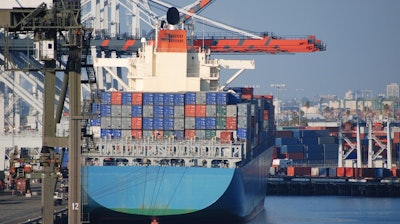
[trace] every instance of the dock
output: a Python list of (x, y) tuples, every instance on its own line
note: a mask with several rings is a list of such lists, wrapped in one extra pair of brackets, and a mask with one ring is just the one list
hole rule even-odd
[(365, 179), (339, 178), (322, 178), (300, 177), (275, 177), (271, 178), (268, 178), (267, 186), (267, 195), (326, 195), (349, 196), (383, 197), (400, 197), (400, 180), (396, 179), (380, 180), (380, 181)]

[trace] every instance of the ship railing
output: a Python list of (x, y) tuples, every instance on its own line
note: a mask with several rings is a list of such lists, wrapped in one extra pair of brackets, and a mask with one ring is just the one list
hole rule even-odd
[(85, 152), (84, 155), (88, 157), (92, 156), (93, 157), (99, 156), (100, 157), (127, 157), (144, 158), (148, 157), (161, 158), (192, 158), (215, 159), (242, 159), (244, 155), (245, 142), (223, 142), (212, 140), (135, 140), (106, 139), (101, 139), (97, 144), (95, 151)]

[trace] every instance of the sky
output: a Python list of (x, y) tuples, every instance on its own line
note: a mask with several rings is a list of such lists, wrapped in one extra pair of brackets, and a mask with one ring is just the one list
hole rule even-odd
[[(217, 0), (199, 14), (205, 17), (246, 30), (261, 32), (265, 31), (272, 32), (280, 36), (295, 35), (314, 35), (325, 43), (327, 47), (326, 51), (311, 53), (301, 53), (290, 55), (214, 55), (214, 58), (255, 60), (256, 69), (246, 71), (232, 83), (232, 86), (255, 85), (257, 94), (277, 94), (276, 89), (272, 88), (270, 84), (286, 84), (285, 88), (279, 93), (281, 98), (313, 97), (323, 95), (336, 95), (342, 99), (347, 91), (372, 90), (374, 95), (385, 93), (387, 85), (391, 83), (400, 83), (400, 0), (261, 0), (234, 1), (230, 0)], [(234, 71), (222, 72), (222, 79), (227, 79)], [(181, 0), (170, 0), (169, 3), (180, 2), (189, 2)], [(201, 27), (196, 31), (202, 31)]]

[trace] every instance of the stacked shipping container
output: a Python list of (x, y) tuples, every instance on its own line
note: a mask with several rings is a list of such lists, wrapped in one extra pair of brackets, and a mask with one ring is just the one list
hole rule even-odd
[(329, 131), (325, 130), (292, 129), (287, 130), (279, 130), (276, 134), (275, 145), (277, 148), (277, 158), (286, 158), (293, 159), (295, 163), (318, 164), (337, 164), (338, 158), (338, 149), (339, 147), (337, 137), (329, 136)]
[(100, 114), (99, 118), (90, 120), (90, 125), (101, 127), (100, 138), (124, 138), (131, 137), (135, 139), (168, 139), (196, 139), (203, 140), (218, 139), (224, 142), (230, 142), (234, 140), (249, 142), (248, 148), (258, 144), (262, 137), (267, 137), (268, 130), (272, 137), (273, 119), (273, 108), (271, 96), (264, 96), (254, 100), (252, 91), (238, 91), (242, 88), (237, 88), (237, 93), (229, 92), (187, 92), (165, 93), (143, 92), (102, 92), (101, 97), (102, 101), (100, 105), (93, 104), (94, 108), (99, 107)]

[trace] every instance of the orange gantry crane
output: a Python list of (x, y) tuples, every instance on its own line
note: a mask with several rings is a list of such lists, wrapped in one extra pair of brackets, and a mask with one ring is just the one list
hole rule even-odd
[[(199, 37), (194, 36), (190, 37), (191, 41), (187, 41), (188, 45), (188, 49), (208, 49), (214, 54), (219, 54), (242, 53), (249, 54), (253, 53), (262, 54), (279, 54), (284, 53), (288, 54), (297, 53), (306, 53), (322, 51), (326, 51), (326, 45), (320, 40), (313, 35), (298, 37), (285, 37), (276, 35), (271, 32), (265, 32), (257, 34), (250, 33), (230, 26), (198, 15), (197, 14), (216, 0), (200, 0), (189, 6), (187, 10), (179, 8), (178, 9), (181, 14), (180, 20), (185, 24), (190, 24), (189, 20), (198, 19), (197, 23), (202, 23), (230, 31), (223, 33), (217, 33), (213, 34), (209, 33), (199, 35)], [(91, 42), (101, 50), (106, 50), (115, 51), (119, 54), (132, 53), (137, 51), (141, 46), (141, 39), (127, 38), (123, 40), (116, 39), (95, 40)], [(151, 2), (170, 9), (173, 6), (158, 0), (148, 0)]]

